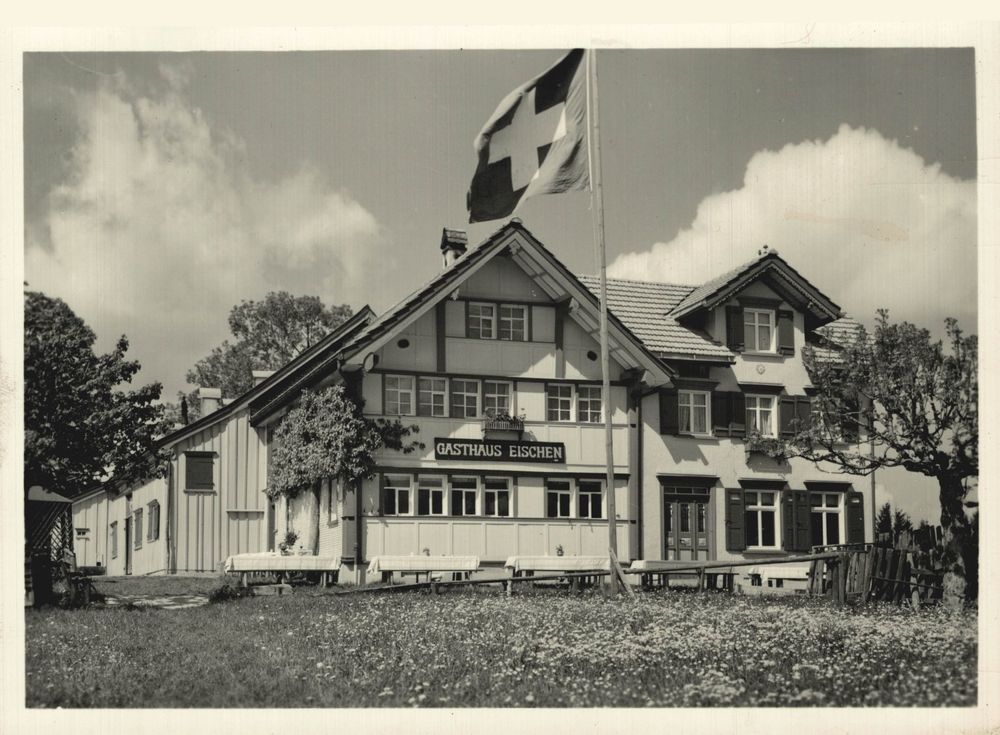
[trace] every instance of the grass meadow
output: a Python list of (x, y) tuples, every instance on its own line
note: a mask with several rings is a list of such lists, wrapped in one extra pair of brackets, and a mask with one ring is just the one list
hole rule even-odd
[[(838, 609), (825, 599), (748, 597), (708, 593), (646, 592), (636, 601), (603, 599), (598, 593), (536, 590), (507, 599), (496, 590), (450, 591), (444, 594), (332, 595), (301, 587), (292, 596), (247, 598), (185, 610), (103, 608), (26, 610), (27, 707), (473, 707), (656, 706), (974, 706), (977, 695), (976, 612), (937, 608), (917, 611), (885, 605)], [(200, 591), (206, 581), (174, 582), (181, 592)]]

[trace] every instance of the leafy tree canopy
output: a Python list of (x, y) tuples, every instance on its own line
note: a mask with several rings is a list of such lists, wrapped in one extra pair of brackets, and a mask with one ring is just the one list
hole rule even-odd
[(98, 356), (94, 351), (95, 334), (63, 301), (37, 292), (25, 291), (25, 469), (25, 490), (36, 484), (71, 498), (100, 484), (112, 471), (122, 480), (141, 479), (159, 472), (159, 458), (153, 454), (154, 438), (161, 430), (162, 407), (156, 403), (162, 386), (155, 382), (127, 392), (117, 386), (130, 382), (140, 368), (139, 362), (125, 359), (129, 341), (122, 335), (112, 352)]

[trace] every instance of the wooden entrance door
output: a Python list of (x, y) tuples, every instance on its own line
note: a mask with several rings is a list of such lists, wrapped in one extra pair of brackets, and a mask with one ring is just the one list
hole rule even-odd
[(664, 490), (664, 560), (703, 560), (713, 558), (714, 553), (711, 534), (709, 491), (701, 488), (670, 488)]

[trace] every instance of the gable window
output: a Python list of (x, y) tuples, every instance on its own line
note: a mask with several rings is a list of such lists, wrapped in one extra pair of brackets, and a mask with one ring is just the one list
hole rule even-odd
[(510, 492), (510, 478), (487, 477), (484, 481), (483, 516), (506, 517), (511, 516)]
[(594, 423), (601, 423), (603, 419), (602, 416), (602, 403), (601, 396), (602, 390), (600, 386), (586, 386), (582, 385), (577, 387), (577, 420), (581, 422)]
[(422, 377), (418, 379), (418, 415), (425, 416), (443, 417), (447, 415), (446, 406), (447, 382), (445, 378)]
[(483, 413), (487, 416), (495, 416), (499, 414), (506, 414), (510, 415), (512, 413), (511, 390), (511, 384), (508, 382), (487, 380), (483, 382)]
[(147, 536), (147, 541), (155, 541), (159, 539), (160, 507), (159, 502), (155, 500), (148, 503), (148, 513)]
[(444, 515), (444, 476), (422, 476), (418, 480), (417, 515)]
[(451, 379), (451, 417), (456, 418), (475, 418), (479, 416), (479, 398), (480, 384), (477, 380)]
[(746, 411), (747, 431), (756, 431), (762, 436), (775, 437), (774, 410), (775, 396), (747, 395), (745, 399)]
[(476, 339), (496, 339), (496, 304), (470, 302), (468, 306), (467, 329), (467, 336)]
[(527, 334), (527, 307), (522, 305), (500, 305), (499, 340), (525, 341)]
[(751, 549), (778, 549), (778, 521), (777, 517), (778, 507), (777, 499), (778, 493), (774, 491), (748, 491), (745, 495), (745, 520), (746, 548)]
[(551, 384), (546, 387), (547, 399), (547, 421), (572, 421), (571, 417), (573, 398), (573, 389), (572, 385), (566, 384)]
[(811, 492), (810, 497), (811, 515), (811, 535), (812, 543), (818, 545), (837, 545), (841, 543), (840, 525), (841, 521), (841, 493), (825, 493)]
[(138, 549), (142, 547), (143, 537), (142, 531), (143, 525), (143, 511), (141, 508), (135, 510), (133, 514), (133, 524), (134, 548)]
[(476, 515), (476, 504), (478, 489), (478, 482), (476, 477), (452, 477), (451, 482), (451, 514), (455, 516), (467, 516)]
[(407, 475), (386, 475), (384, 482), (383, 511), (384, 515), (411, 515), (410, 505), (411, 477)]
[(384, 414), (389, 415), (414, 415), (414, 376), (402, 376), (386, 375), (385, 380), (385, 393)]
[(678, 393), (679, 433), (699, 435), (709, 435), (710, 419), (710, 393), (702, 391), (680, 390)]
[(745, 350), (751, 352), (776, 352), (775, 341), (775, 312), (771, 310), (746, 308), (744, 312), (744, 328)]
[(551, 518), (569, 518), (571, 514), (571, 489), (569, 480), (557, 479), (548, 479), (546, 482), (546, 517)]
[(118, 525), (117, 521), (111, 523), (109, 526), (110, 557), (113, 559), (117, 558), (118, 554), (118, 532), (117, 534)]
[(214, 490), (214, 453), (208, 452), (185, 452), (185, 486), (187, 490)]
[(602, 482), (595, 480), (580, 480), (578, 483), (578, 504), (579, 508), (578, 517), (583, 518), (598, 519), (603, 517), (602, 504)]

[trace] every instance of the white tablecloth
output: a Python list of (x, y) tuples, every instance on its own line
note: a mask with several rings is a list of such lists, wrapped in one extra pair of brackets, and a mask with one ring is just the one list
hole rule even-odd
[(300, 571), (336, 571), (340, 569), (341, 563), (340, 557), (305, 555), (284, 555), (273, 552), (263, 552), (234, 555), (227, 558), (224, 567), (226, 572)]
[(569, 572), (603, 570), (610, 570), (610, 561), (608, 556), (575, 556), (565, 555), (563, 556), (512, 556), (507, 559), (504, 566), (517, 572), (522, 571), (536, 571)]
[(368, 569), (368, 574), (374, 574), (382, 572), (464, 572), (478, 571), (480, 564), (479, 556), (427, 556), (423, 555), (401, 556), (378, 555), (371, 559)]
[(809, 566), (805, 565), (787, 564), (789, 565), (780, 564), (782, 565), (764, 565), (757, 567), (751, 567), (746, 569), (745, 575), (760, 575), (762, 580), (773, 579), (799, 580), (804, 581), (808, 580)]

